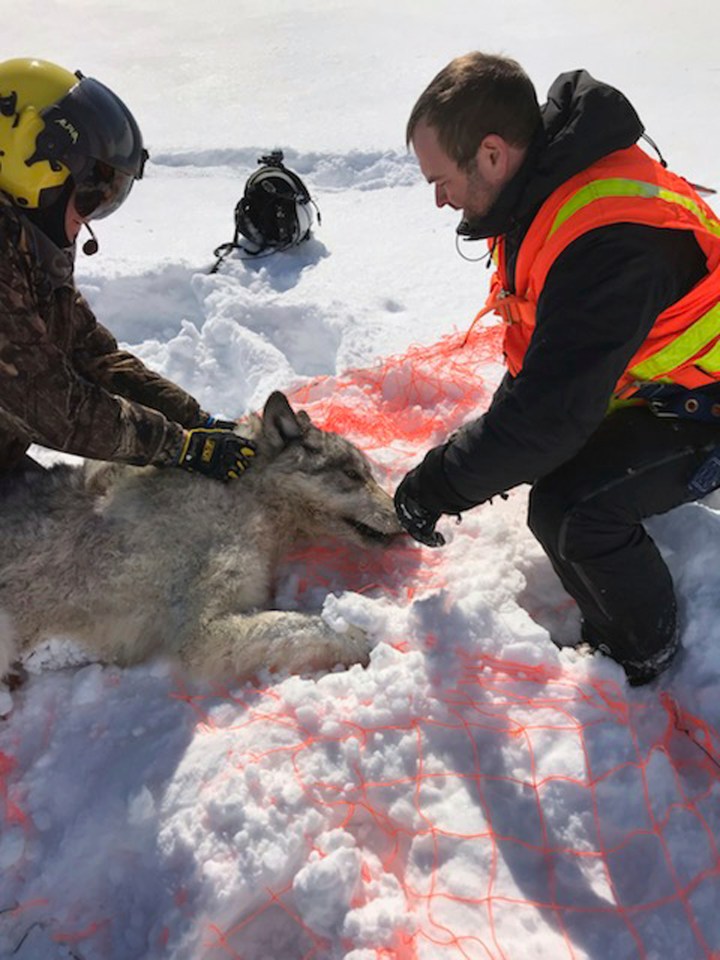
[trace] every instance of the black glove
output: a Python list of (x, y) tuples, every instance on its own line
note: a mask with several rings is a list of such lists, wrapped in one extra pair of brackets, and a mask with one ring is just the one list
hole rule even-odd
[(198, 472), (217, 480), (225, 481), (236, 478), (247, 469), (256, 453), (256, 447), (252, 442), (227, 429), (207, 428), (198, 428), (187, 431), (177, 464), (180, 468), (193, 472)]
[(410, 491), (413, 481), (413, 472), (406, 476), (397, 489), (394, 496), (394, 502), (397, 516), (404, 529), (417, 541), (429, 547), (436, 547), (443, 546), (446, 541), (442, 534), (436, 531), (435, 527), (440, 515), (425, 508), (412, 497)]

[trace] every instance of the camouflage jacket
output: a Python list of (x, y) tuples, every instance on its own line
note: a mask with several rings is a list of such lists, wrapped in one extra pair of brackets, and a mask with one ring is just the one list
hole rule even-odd
[(184, 427), (198, 426), (207, 417), (195, 400), (182, 389), (146, 368), (138, 358), (120, 349), (112, 334), (99, 323), (73, 283), (71, 254), (56, 247), (14, 207), (4, 195), (0, 193), (0, 473), (10, 470), (32, 443), (94, 459), (160, 465), (173, 462), (180, 449)]

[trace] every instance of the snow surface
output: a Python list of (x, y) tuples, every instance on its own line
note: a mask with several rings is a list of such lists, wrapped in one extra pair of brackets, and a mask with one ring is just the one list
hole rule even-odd
[[(218, 960), (424, 958), (706, 958), (720, 956), (719, 790), (711, 733), (720, 726), (718, 500), (685, 507), (649, 524), (676, 578), (684, 618), (686, 655), (663, 690), (629, 690), (614, 663), (557, 649), (549, 635), (573, 640), (578, 617), (524, 523), (527, 490), (442, 524), (450, 543), (441, 553), (410, 548), (402, 587), (349, 590), (338, 573), (330, 589), (301, 589), (302, 563), (291, 564), (278, 589), (282, 606), (325, 605), (325, 615), (364, 625), (375, 643), (370, 667), (316, 678), (287, 678), (258, 689), (203, 687), (162, 662), (124, 670), (81, 662), (66, 638), (57, 638), (34, 660), (28, 685), (1, 704), (0, 731), (0, 956), (29, 960)], [(438, 210), (404, 145), (404, 122), (418, 92), (451, 57), (475, 47), (519, 58), (543, 92), (558, 72), (582, 66), (628, 93), (673, 167), (696, 181), (720, 184), (716, 117), (720, 80), (716, 52), (720, 7), (708, 0), (657, 0), (453, 2), (357, 0), (220, 0), (202, 5), (183, 0), (27, 0), (20, 6), (1, 0), (11, 28), (2, 32), (0, 55), (45, 57), (103, 80), (124, 97), (139, 119), (152, 155), (146, 177), (120, 212), (98, 226), (100, 254), (78, 260), (77, 279), (100, 317), (147, 362), (191, 390), (208, 409), (235, 415), (260, 406), (269, 392), (363, 367), (468, 326), (485, 295), (487, 272), (454, 252), (454, 214)], [(259, 153), (278, 145), (310, 186), (324, 217), (314, 239), (296, 251), (208, 275), (214, 246), (232, 236), (232, 210)], [(424, 451), (392, 446), (374, 453), (390, 488)], [(452, 419), (453, 386), (448, 379), (437, 406)], [(397, 369), (397, 397), (401, 396), (407, 364)], [(675, 730), (675, 710), (695, 741)], [(482, 374), (489, 385), (500, 373), (492, 363)]]

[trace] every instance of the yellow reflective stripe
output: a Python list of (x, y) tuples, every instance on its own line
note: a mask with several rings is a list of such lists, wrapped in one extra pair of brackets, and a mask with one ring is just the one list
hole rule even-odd
[[(686, 364), (707, 344), (720, 335), (720, 304), (716, 304), (713, 308), (697, 320), (687, 329), (676, 337), (666, 346), (652, 356), (633, 367), (629, 372), (635, 378), (641, 380), (654, 380)], [(715, 353), (717, 347), (715, 346), (704, 356), (708, 357)]]
[(720, 236), (720, 223), (717, 219), (708, 217), (701, 207), (691, 198), (662, 187), (657, 194), (660, 198), (669, 202), (678, 204), (691, 212), (709, 232), (716, 236)]
[(611, 197), (632, 196), (654, 197), (658, 195), (659, 189), (657, 185), (624, 178), (607, 178), (593, 181), (576, 191), (561, 207), (556, 216), (548, 235), (550, 236), (572, 216), (595, 200)]
[(648, 403), (645, 399), (629, 397), (631, 398), (622, 398), (616, 395), (613, 395), (610, 400), (607, 408), (606, 415), (617, 411), (617, 410), (632, 406), (646, 405)]
[(695, 365), (709, 374), (714, 374), (720, 372), (720, 341), (718, 341), (710, 350), (699, 359), (695, 361)]
[(570, 217), (594, 201), (601, 199), (625, 197), (659, 198), (667, 202), (682, 206), (693, 214), (706, 230), (716, 236), (720, 236), (720, 223), (717, 219), (708, 217), (702, 208), (691, 198), (662, 187), (653, 183), (625, 178), (607, 178), (593, 181), (576, 191), (560, 208), (550, 229), (548, 236), (552, 236)]

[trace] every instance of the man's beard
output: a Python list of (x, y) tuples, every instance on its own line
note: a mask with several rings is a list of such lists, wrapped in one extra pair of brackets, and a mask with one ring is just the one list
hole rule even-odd
[(485, 217), (491, 210), (500, 192), (500, 188), (488, 182), (478, 170), (476, 161), (474, 169), (468, 173), (468, 192), (466, 204), (463, 210), (463, 218), (471, 222)]
[(492, 211), (501, 192), (501, 187), (489, 183), (479, 172), (476, 165), (468, 174), (468, 195), (466, 203), (463, 209), (463, 217), (455, 231), (460, 235), (468, 239), (484, 239), (495, 234), (495, 226), (492, 222)]

